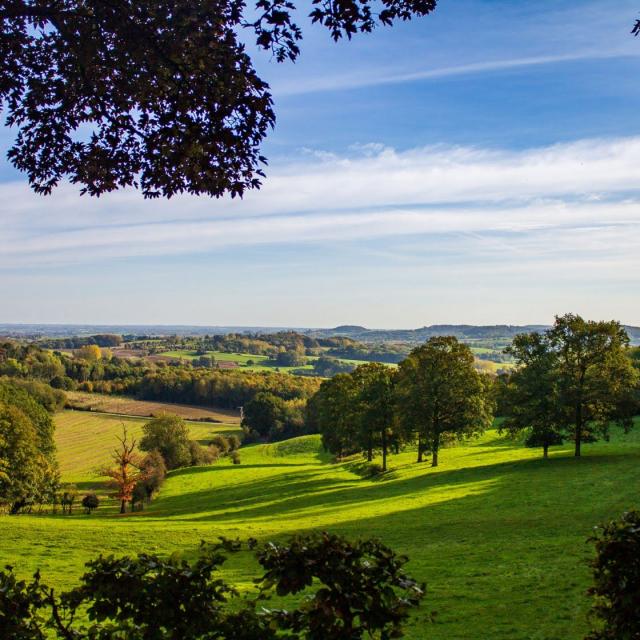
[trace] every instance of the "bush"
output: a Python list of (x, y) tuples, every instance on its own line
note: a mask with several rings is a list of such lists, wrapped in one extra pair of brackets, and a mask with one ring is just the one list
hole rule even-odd
[(587, 640), (635, 640), (640, 637), (640, 511), (627, 512), (619, 519), (597, 528), (595, 534), (591, 539), (596, 548), (596, 558), (593, 562), (595, 585), (588, 591), (595, 600), (591, 612), (592, 616), (601, 621), (601, 628), (587, 636)]
[(383, 469), (382, 465), (376, 463), (372, 463), (368, 465), (367, 464), (366, 473), (369, 477), (375, 477), (384, 473), (384, 469)]
[(76, 382), (71, 378), (67, 376), (55, 376), (50, 382), (51, 387), (62, 390), (74, 390), (77, 386)]
[(236, 465), (241, 464), (241, 461), (239, 453), (237, 450), (235, 450), (231, 452), (230, 456), (233, 464)]
[(99, 499), (96, 494), (86, 494), (83, 498), (81, 503), (85, 510), (86, 514), (91, 514), (92, 511), (98, 508), (99, 504)]
[(143, 472), (143, 478), (140, 483), (144, 486), (146, 497), (146, 501), (149, 503), (154, 493), (159, 490), (164, 481), (166, 474), (166, 467), (164, 459), (158, 450), (153, 450), (147, 454), (142, 461), (141, 468)]
[[(16, 640), (87, 638), (178, 638), (185, 640), (216, 638), (223, 640), (274, 640), (285, 637), (293, 639), (351, 640), (401, 637), (403, 625), (424, 596), (424, 587), (405, 573), (402, 566), (408, 561), (374, 539), (353, 542), (327, 533), (292, 538), (287, 544), (267, 543), (257, 551), (260, 576), (255, 579), (265, 599), (275, 594), (289, 598), (288, 610), (260, 608), (259, 614), (253, 600), (242, 597), (236, 589), (221, 578), (220, 569), (229, 553), (243, 551), (241, 542), (224, 540), (216, 545), (202, 543), (199, 555), (193, 560), (182, 559), (177, 553), (166, 558), (146, 553), (134, 558), (101, 557), (88, 563), (80, 585), (72, 591), (58, 595), (42, 582), (38, 571), (30, 583), (18, 580), (10, 567), (0, 573), (0, 619), (4, 638)], [(181, 607), (188, 616), (175, 608), (178, 593)], [(257, 543), (251, 540), (247, 546), (253, 550)], [(90, 632), (86, 626), (86, 618), (92, 622)]]
[(194, 464), (193, 457), (199, 455), (192, 448), (189, 437), (189, 432), (185, 421), (177, 416), (164, 415), (154, 418), (143, 426), (143, 436), (140, 442), (140, 449), (144, 451), (158, 450), (164, 459), (166, 468), (170, 470)]
[(229, 446), (229, 451), (235, 451), (239, 449), (241, 445), (241, 442), (239, 437), (235, 435), (230, 435), (227, 439)]
[(218, 448), (218, 449), (222, 455), (226, 454), (230, 448), (230, 444), (228, 439), (224, 435), (220, 434), (216, 434), (211, 438), (210, 444)]

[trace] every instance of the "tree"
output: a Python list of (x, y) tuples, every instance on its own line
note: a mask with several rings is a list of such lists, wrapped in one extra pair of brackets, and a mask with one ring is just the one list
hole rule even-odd
[(538, 333), (517, 335), (507, 351), (514, 356), (518, 365), (516, 371), (500, 382), (501, 407), (506, 419), (500, 427), (514, 435), (524, 430), (528, 431), (525, 444), (532, 447), (542, 446), (544, 459), (548, 457), (548, 446), (563, 444), (564, 434), (556, 400), (557, 388), (554, 373), (554, 354), (548, 349), (544, 337)]
[(66, 484), (62, 489), (62, 493), (60, 499), (60, 503), (62, 507), (62, 512), (63, 514), (72, 515), (73, 504), (74, 504), (78, 494), (76, 485), (72, 484)]
[(601, 621), (600, 628), (588, 635), (586, 640), (635, 640), (640, 637), (640, 511), (625, 512), (622, 517), (596, 529), (595, 534), (591, 539), (596, 548), (596, 557), (592, 564), (595, 584), (588, 592), (595, 600), (590, 614)]
[(40, 481), (41, 455), (38, 449), (37, 435), (34, 425), (26, 414), (17, 407), (0, 401), (0, 503), (9, 505), (10, 514), (16, 514), (30, 502), (38, 492), (38, 485)]
[[(514, 425), (529, 426), (540, 433), (546, 429), (550, 436), (559, 438), (565, 435), (575, 442), (575, 457), (581, 456), (581, 443), (608, 436), (609, 428), (613, 422), (628, 430), (633, 425), (634, 393), (638, 380), (638, 373), (634, 368), (628, 355), (629, 337), (619, 323), (586, 321), (577, 315), (568, 314), (555, 319), (554, 326), (542, 335), (535, 333), (516, 337), (509, 351), (515, 356), (520, 369), (513, 379), (512, 417), (508, 418)], [(520, 406), (516, 405), (519, 399), (525, 400)]]
[(77, 351), (77, 357), (81, 359), (85, 360), (89, 362), (95, 362), (99, 361), (102, 357), (102, 353), (101, 349), (98, 345), (94, 344), (90, 344), (82, 347)]
[(161, 453), (157, 450), (152, 450), (142, 459), (140, 467), (142, 471), (142, 477), (138, 483), (144, 487), (145, 495), (148, 503), (153, 496), (160, 488), (164, 481), (167, 471), (164, 459)]
[(269, 392), (260, 392), (244, 406), (243, 413), (243, 425), (256, 432), (261, 438), (266, 439), (270, 433), (279, 430), (282, 424), (284, 409), (284, 403), (282, 399)]
[(191, 461), (189, 431), (185, 422), (180, 416), (162, 415), (152, 419), (143, 426), (143, 436), (140, 442), (140, 450), (149, 452), (157, 449), (164, 459), (167, 470), (170, 470), (190, 465)]
[(360, 424), (361, 444), (362, 448), (367, 451), (367, 459), (371, 461), (373, 448), (379, 446), (382, 451), (382, 470), (387, 471), (387, 455), (390, 436), (394, 418), (395, 403), (393, 377), (392, 369), (384, 364), (371, 362), (357, 367), (352, 375), (358, 390), (356, 405), (357, 418)]
[(354, 417), (355, 407), (358, 391), (353, 376), (349, 374), (338, 374), (332, 378), (323, 382), (318, 392), (309, 402), (307, 413), (309, 422), (315, 426), (322, 435), (322, 442), (325, 449), (339, 457), (357, 452), (359, 443), (356, 419)]
[[(217, 544), (202, 543), (197, 558), (188, 560), (175, 553), (167, 558), (146, 553), (134, 558), (100, 557), (89, 563), (78, 587), (59, 596), (42, 582), (38, 571), (31, 582), (18, 580), (10, 567), (0, 572), (0, 620), (6, 621), (3, 631), (8, 640), (40, 640), (44, 638), (87, 640), (94, 638), (141, 638), (193, 640), (217, 639), (222, 640), (358, 640), (364, 638), (397, 638), (402, 636), (402, 627), (424, 596), (425, 588), (404, 571), (407, 559), (375, 540), (348, 541), (342, 537), (325, 533), (292, 538), (288, 543), (268, 543), (258, 548), (256, 553), (262, 575), (253, 581), (259, 586), (256, 595), (242, 598), (238, 590), (223, 580), (219, 572), (229, 553), (238, 553), (245, 548), (240, 542), (224, 540)], [(290, 605), (286, 610), (264, 607), (264, 600), (275, 594), (289, 597)], [(246, 547), (256, 549), (256, 541), (251, 539)]]
[(121, 445), (112, 452), (113, 467), (108, 467), (103, 470), (102, 475), (110, 478), (109, 484), (114, 489), (113, 497), (121, 502), (120, 513), (126, 513), (126, 504), (131, 501), (133, 492), (137, 484), (144, 478), (141, 455), (136, 451), (136, 439), (129, 440), (126, 428), (123, 427), (123, 437), (116, 436)]
[[(240, 36), (247, 29), (260, 48), (271, 52), (277, 61), (297, 59), (302, 32), (293, 19), (294, 4), (288, 0), (257, 0), (254, 11), (239, 0), (153, 0), (144, 3), (92, 0), (6, 0), (0, 8), (0, 103), (6, 103), (8, 125), (18, 128), (16, 140), (8, 155), (14, 166), (28, 174), (29, 182), (37, 193), (49, 194), (66, 175), (85, 192), (96, 196), (125, 186), (140, 187), (145, 197), (170, 196), (183, 192), (220, 196), (224, 194), (242, 195), (246, 190), (259, 187), (266, 159), (260, 154), (260, 144), (276, 120), (268, 85), (258, 77)], [(383, 0), (379, 6), (368, 0), (335, 3), (313, 0), (310, 19), (328, 29), (334, 40), (373, 30), (377, 26), (428, 14), (435, 9), (436, 0)]]
[(474, 358), (470, 349), (453, 337), (433, 337), (425, 344), (415, 349), (399, 365), (397, 383), (397, 408), (400, 421), (406, 431), (416, 433), (418, 437), (418, 461), (422, 460), (423, 451), (428, 450), (432, 456), (432, 466), (437, 467), (439, 450), (443, 441), (469, 437), (482, 432), (491, 425), (493, 417), (493, 407), (486, 379), (474, 369)]

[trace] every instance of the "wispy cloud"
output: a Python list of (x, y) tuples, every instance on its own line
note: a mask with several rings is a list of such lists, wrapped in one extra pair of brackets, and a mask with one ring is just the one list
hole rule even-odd
[(126, 192), (95, 201), (77, 196), (69, 187), (49, 198), (30, 195), (25, 185), (0, 184), (0, 268), (92, 262), (120, 257), (172, 255), (212, 251), (237, 246), (354, 242), (386, 238), (421, 237), (424, 246), (443, 247), (443, 238), (466, 236), (465, 247), (473, 243), (479, 256), (488, 242), (528, 256), (585, 254), (591, 247), (603, 259), (615, 241), (615, 257), (637, 262), (633, 248), (640, 239), (640, 138), (611, 140), (590, 140), (519, 152), (457, 147), (420, 148), (402, 152), (370, 145), (349, 156), (321, 155), (320, 159), (303, 155), (296, 161), (276, 168), (261, 192), (250, 195), (245, 201), (215, 201), (184, 197), (167, 202), (144, 202), (136, 192)]
[(603, 51), (588, 50), (570, 53), (528, 56), (524, 57), (488, 60), (480, 62), (414, 70), (399, 69), (384, 73), (360, 73), (314, 77), (294, 82), (282, 82), (274, 84), (273, 89), (276, 95), (283, 97), (329, 91), (339, 91), (360, 89), (370, 87), (443, 79), (459, 76), (474, 75), (532, 67), (581, 61), (591, 61), (625, 57), (634, 58), (640, 57), (640, 53), (631, 53), (626, 48)]

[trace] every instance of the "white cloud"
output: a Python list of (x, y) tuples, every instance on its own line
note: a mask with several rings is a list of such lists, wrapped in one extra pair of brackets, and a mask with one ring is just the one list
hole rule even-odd
[[(128, 191), (97, 199), (81, 198), (67, 185), (48, 198), (32, 195), (24, 184), (0, 184), (0, 268), (15, 268), (26, 265), (90, 262), (116, 257), (181, 254), (247, 245), (319, 243), (419, 236), (436, 238), (449, 234), (484, 234), (476, 243), (479, 252), (490, 236), (503, 247), (534, 254), (521, 239), (531, 242), (545, 229), (551, 251), (584, 252), (588, 243), (595, 243), (594, 250), (602, 253), (608, 233), (614, 232), (619, 249), (640, 240), (640, 138), (589, 140), (517, 152), (463, 147), (433, 147), (399, 151), (375, 145), (363, 145), (347, 156), (302, 154), (298, 160), (275, 167), (262, 190), (237, 201), (182, 197), (167, 201), (143, 201), (137, 192)], [(537, 245), (534, 251), (547, 256), (546, 247)], [(561, 249), (552, 241), (562, 237)]]

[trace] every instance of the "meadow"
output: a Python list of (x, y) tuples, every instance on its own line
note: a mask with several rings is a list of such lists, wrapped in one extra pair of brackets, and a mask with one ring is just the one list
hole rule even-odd
[[(272, 364), (268, 364), (269, 358), (263, 355), (256, 355), (245, 353), (233, 353), (217, 351), (207, 351), (206, 354), (213, 357), (220, 362), (232, 362), (245, 369), (251, 371), (266, 371), (271, 372), (276, 370), (282, 372), (291, 373), (297, 370), (304, 370), (311, 371), (313, 368), (313, 362), (318, 359), (318, 356), (306, 356), (307, 364), (296, 366), (277, 366)], [(191, 361), (201, 356), (196, 351), (182, 350), (164, 351), (158, 355), (165, 357), (188, 360)], [(368, 362), (364, 360), (358, 360), (343, 358), (336, 358), (340, 363), (358, 366)], [(386, 363), (393, 368), (398, 365)]]
[[(183, 469), (170, 473), (158, 497), (142, 512), (121, 516), (107, 504), (90, 516), (79, 513), (70, 517), (37, 514), (0, 518), (0, 561), (13, 563), (24, 576), (40, 567), (45, 581), (57, 587), (71, 586), (81, 574), (84, 562), (100, 553), (119, 555), (144, 551), (191, 553), (202, 539), (214, 540), (218, 535), (272, 539), (307, 530), (333, 530), (352, 537), (373, 535), (409, 557), (408, 571), (428, 584), (428, 596), (407, 630), (408, 639), (577, 640), (583, 638), (587, 627), (590, 546), (586, 541), (595, 525), (632, 507), (640, 507), (640, 426), (628, 435), (615, 431), (611, 441), (585, 445), (583, 459), (573, 459), (570, 445), (553, 448), (546, 462), (538, 449), (527, 449), (492, 430), (477, 440), (443, 450), (438, 469), (416, 464), (414, 450), (390, 458), (391, 471), (378, 478), (363, 477), (361, 457), (335, 463), (322, 451), (318, 436), (308, 436), (270, 445), (255, 445), (241, 448), (241, 465), (233, 466), (226, 458), (212, 466)], [(96, 486), (92, 468), (109, 453), (121, 428), (122, 417), (83, 412), (63, 412), (57, 416), (57, 439), (65, 481)], [(249, 588), (254, 566), (249, 556), (240, 556), (226, 570), (227, 577)], [(214, 430), (237, 429), (234, 425), (190, 423), (193, 436), (205, 440)], [(126, 426), (135, 434), (145, 420), (130, 418)]]

